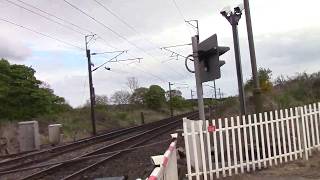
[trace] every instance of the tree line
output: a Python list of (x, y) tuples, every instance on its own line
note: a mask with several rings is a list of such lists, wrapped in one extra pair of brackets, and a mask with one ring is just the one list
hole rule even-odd
[[(126, 84), (129, 90), (120, 90), (113, 93), (109, 99), (106, 95), (100, 95), (96, 96), (96, 106), (103, 105), (108, 105), (112, 104), (117, 105), (133, 105), (144, 106), (151, 109), (157, 110), (167, 106), (171, 103), (174, 108), (179, 109), (186, 107), (190, 107), (192, 105), (182, 97), (181, 91), (177, 90), (171, 90), (172, 97), (170, 101), (169, 96), (170, 92), (164, 90), (161, 86), (157, 85), (152, 85), (148, 87), (140, 87), (137, 78), (133, 77), (128, 77)], [(89, 105), (89, 100), (86, 104)]]
[(40, 115), (57, 113), (60, 112), (65, 111), (71, 108), (66, 102), (65, 99), (54, 94), (53, 90), (49, 86), (49, 85), (39, 80), (35, 76), (36, 71), (32, 68), (24, 65), (10, 64), (6, 59), (1, 59), (0, 62), (0, 119), (14, 120), (25, 119), (29, 119)]

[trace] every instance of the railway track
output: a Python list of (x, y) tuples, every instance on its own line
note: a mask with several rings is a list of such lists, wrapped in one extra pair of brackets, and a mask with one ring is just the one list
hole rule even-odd
[[(111, 151), (118, 150), (124, 147), (135, 147), (142, 143), (143, 140), (151, 139), (163, 133), (170, 127), (177, 127), (172, 124), (177, 124), (182, 117), (190, 116), (196, 114), (193, 112), (180, 115), (174, 117), (175, 122), (170, 118), (159, 121), (145, 125), (128, 128), (117, 130), (94, 137), (81, 140), (74, 143), (69, 144), (60, 146), (46, 150), (41, 151), (28, 154), (24, 156), (18, 157), (5, 162), (0, 162), (0, 172), (13, 170), (19, 168), (24, 167), (43, 162), (49, 159), (71, 151), (77, 150), (81, 148), (85, 147), (105, 141), (109, 141), (118, 137), (129, 134), (136, 131), (136, 134), (131, 137), (123, 138), (122, 140), (118, 140), (103, 147), (86, 153), (78, 157), (72, 158), (75, 159), (80, 157), (84, 157), (101, 153)], [(65, 164), (56, 165), (52, 167), (44, 169), (39, 172), (34, 173), (22, 179), (39, 179), (44, 175), (54, 173), (58, 169), (64, 166), (70, 166), (70, 164)], [(158, 131), (160, 134), (151, 135)], [(110, 158), (115, 156), (119, 154), (113, 154)], [(92, 164), (90, 165), (84, 167), (89, 168)], [(140, 130), (145, 132), (138, 133)], [(135, 145), (131, 143), (136, 142)], [(85, 166), (82, 163), (81, 166)], [(72, 172), (75, 173), (74, 169)], [(92, 163), (94, 164), (98, 162)], [(160, 129), (162, 130), (159, 132)], [(149, 137), (142, 137), (147, 136)]]
[[(104, 157), (93, 159), (86, 160), (80, 163), (69, 163), (59, 164), (42, 170), (25, 177), (20, 180), (47, 179), (60, 179), (64, 180), (73, 179), (79, 177), (85, 173), (105, 163), (115, 157), (121, 155), (121, 151)], [(120, 141), (115, 142), (109, 145), (88, 153), (82, 155), (76, 158), (85, 157), (113, 151), (121, 150), (125, 148), (133, 148), (142, 145), (148, 141), (176, 128), (181, 125), (181, 117), (177, 117), (172, 121), (168, 123), (161, 125), (127, 138)], [(194, 117), (198, 115), (195, 113), (187, 117)]]
[[(171, 121), (171, 117), (163, 120), (139, 126), (137, 126), (121, 129), (116, 130), (96, 136), (88, 138), (83, 139), (75, 142), (59, 146), (48, 149), (43, 150), (29, 153), (28, 154), (13, 158), (6, 161), (0, 161), (0, 171), (6, 171), (19, 168), (28, 166), (45, 161), (51, 158), (53, 158), (62, 154), (83, 148), (96, 144), (103, 142), (112, 140), (119, 137), (141, 130), (147, 129), (161, 125)], [(189, 115), (190, 113), (179, 115), (175, 118), (181, 118), (181, 117)]]

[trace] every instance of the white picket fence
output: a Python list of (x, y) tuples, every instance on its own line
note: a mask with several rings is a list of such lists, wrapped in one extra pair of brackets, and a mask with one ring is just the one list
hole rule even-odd
[(320, 147), (319, 137), (320, 103), (276, 111), (267, 112), (239, 117), (234, 117), (209, 121), (192, 121), (185, 118), (183, 124), (187, 163), (187, 176), (189, 180), (195, 179), (199, 180), (204, 178), (204, 180), (222, 177), (231, 176), (235, 174), (253, 171), (263, 168), (273, 166), (300, 158), (308, 159), (312, 154), (312, 150)]

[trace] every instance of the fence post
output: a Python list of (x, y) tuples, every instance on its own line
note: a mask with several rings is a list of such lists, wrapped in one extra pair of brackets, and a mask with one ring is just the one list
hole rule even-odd
[(303, 107), (299, 107), (300, 112), (299, 114), (301, 118), (299, 122), (299, 126), (301, 127), (300, 130), (300, 136), (303, 136), (299, 139), (301, 139), (301, 142), (302, 148), (304, 152), (304, 159), (307, 160), (308, 160), (308, 153), (307, 149), (306, 130), (305, 122), (304, 111)]
[(145, 124), (144, 118), (144, 114), (145, 113), (141, 112), (141, 123), (142, 125)]

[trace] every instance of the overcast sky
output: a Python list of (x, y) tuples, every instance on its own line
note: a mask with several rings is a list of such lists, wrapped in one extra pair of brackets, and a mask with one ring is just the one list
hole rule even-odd
[[(179, 85), (174, 86), (182, 91), (185, 98), (190, 98), (190, 89), (195, 90), (194, 76), (185, 70), (184, 59), (170, 58), (171, 54), (160, 49), (160, 47), (187, 43), (191, 43), (191, 37), (195, 32), (192, 28), (184, 23), (184, 19), (199, 19), (201, 41), (216, 33), (218, 34), (219, 45), (229, 46), (231, 50), (222, 57), (227, 62), (222, 68), (222, 77), (217, 82), (217, 86), (227, 95), (237, 95), (237, 85), (231, 26), (218, 12), (227, 5), (234, 6), (242, 2), (231, 0), (176, 0), (177, 8), (172, 0), (96, 0), (66, 0), (92, 17), (100, 23), (88, 17), (63, 0), (0, 0), (0, 57), (6, 58), (12, 63), (24, 64), (33, 67), (36, 71), (37, 78), (50, 84), (56, 94), (63, 97), (74, 107), (84, 104), (89, 96), (87, 74), (87, 62), (84, 49), (84, 35), (92, 32), (101, 37), (91, 42), (89, 46), (92, 52), (100, 52), (120, 50), (130, 50), (125, 54), (121, 55), (118, 59), (125, 59), (139, 57), (143, 58), (140, 63), (133, 61), (106, 64), (113, 71), (107, 71), (102, 68), (93, 73), (93, 77), (96, 94), (111, 96), (116, 90), (126, 90), (126, 78), (132, 76), (137, 77), (141, 86), (147, 87), (153, 84), (158, 84), (167, 89), (168, 82), (188, 84), (188, 87)], [(250, 2), (258, 66), (272, 69), (274, 79), (281, 74), (291, 76), (298, 72), (314, 72), (319, 71), (320, 65), (320, 27), (319, 0), (270, 0), (266, 1), (252, 0)], [(239, 29), (243, 72), (245, 80), (250, 79), (251, 71), (245, 20), (244, 15), (239, 24)], [(93, 56), (92, 60), (95, 66), (100, 65), (116, 53), (102, 56)], [(186, 56), (192, 52), (190, 46), (171, 49)], [(10, 21), (59, 40), (48, 38), (9, 23), (5, 21)], [(205, 96), (212, 96), (212, 89), (205, 88)], [(100, 5), (98, 3), (108, 8), (109, 12)], [(47, 15), (44, 11), (59, 18)], [(50, 21), (44, 17), (49, 18), (55, 22)]]

